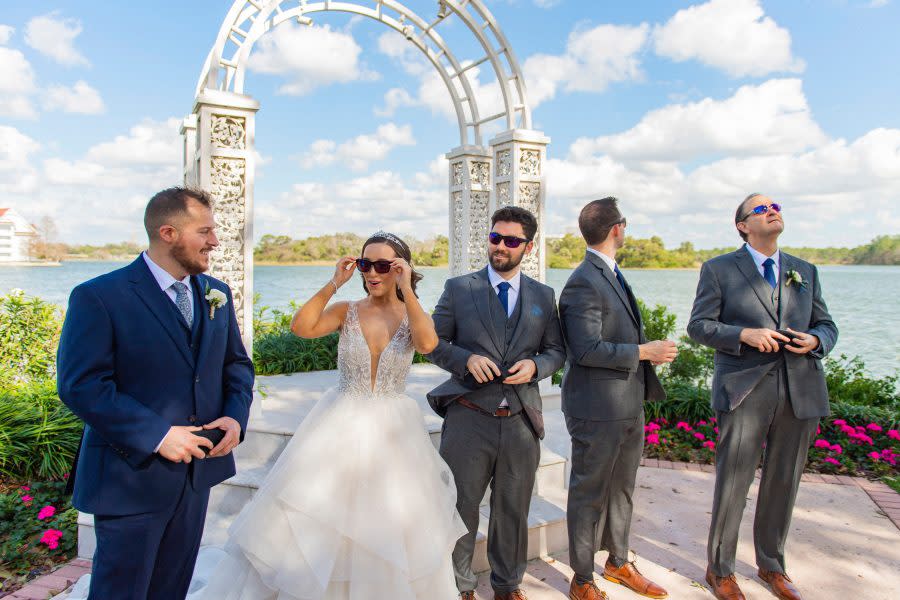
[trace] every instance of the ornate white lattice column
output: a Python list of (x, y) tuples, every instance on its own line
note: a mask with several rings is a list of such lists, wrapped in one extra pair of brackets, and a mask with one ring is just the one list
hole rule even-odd
[[(192, 168), (185, 168), (186, 178), (189, 173), (194, 173), (194, 184), (210, 192), (214, 199), (219, 247), (211, 256), (211, 274), (223, 280), (232, 288), (235, 309), (246, 347), (252, 354), (253, 238), (254, 131), (254, 119), (260, 103), (248, 96), (231, 92), (205, 89), (197, 98), (194, 109), (196, 120), (196, 148), (192, 158)], [(188, 139), (190, 131), (187, 123), (183, 128)]]
[(522, 267), (525, 273), (540, 281), (545, 281), (546, 261), (544, 230), (545, 181), (544, 170), (546, 162), (546, 149), (551, 140), (541, 132), (530, 130), (516, 129), (501, 133), (490, 142), (494, 161), (494, 201), (497, 207), (509, 205), (520, 206), (532, 212), (538, 219), (538, 229), (535, 239), (535, 249), (523, 262)]
[(456, 148), (446, 155), (449, 163), (450, 226), (449, 231), (450, 276), (460, 275), (483, 267), (487, 260), (487, 234), (489, 230), (489, 219), (493, 209), (491, 198), (491, 152), (483, 147), (470, 145)]
[(197, 175), (197, 123), (198, 119), (196, 114), (191, 114), (184, 118), (180, 130), (183, 140), (183, 174), (185, 185), (193, 187), (198, 186)]

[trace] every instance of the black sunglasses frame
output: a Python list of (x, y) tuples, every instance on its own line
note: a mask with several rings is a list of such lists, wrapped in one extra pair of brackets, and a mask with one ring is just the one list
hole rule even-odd
[(499, 246), (501, 242), (505, 244), (507, 248), (514, 249), (519, 247), (522, 243), (529, 244), (532, 240), (516, 237), (518, 236), (509, 236), (500, 234), (496, 232), (490, 232), (488, 235), (488, 240), (490, 244)]
[(374, 261), (364, 258), (360, 258), (355, 260), (357, 268), (361, 273), (368, 273), (373, 267), (376, 273), (383, 274), (390, 272), (392, 265), (392, 261), (381, 259)]

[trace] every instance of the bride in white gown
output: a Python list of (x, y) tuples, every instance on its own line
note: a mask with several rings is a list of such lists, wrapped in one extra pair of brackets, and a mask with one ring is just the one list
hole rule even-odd
[[(195, 583), (206, 585), (191, 591), (190, 600), (292, 600), (451, 599), (457, 596), (450, 559), (455, 542), (466, 530), (456, 510), (456, 489), (452, 474), (430, 442), (417, 402), (403, 393), (414, 350), (429, 353), (438, 342), (430, 316), (420, 307), (414, 291), (419, 275), (410, 268), (408, 246), (391, 234), (378, 232), (363, 245), (362, 258), (346, 257), (339, 261), (333, 278), (295, 314), (291, 330), (305, 338), (319, 337), (339, 330), (338, 387), (324, 396), (304, 420), (250, 504), (245, 507), (230, 528), (224, 556), (209, 574), (195, 572)], [(324, 308), (333, 294), (351, 278), (356, 265), (362, 273), (367, 297), (357, 302), (339, 302)]]
[[(422, 310), (415, 294), (415, 284), (422, 277), (411, 269), (409, 246), (391, 234), (378, 232), (363, 245), (362, 258), (346, 257), (338, 262), (334, 277), (293, 316), (292, 332), (308, 339), (339, 331), (337, 387), (324, 395), (301, 424), (254, 497), (232, 524), (224, 550), (201, 548), (188, 600), (372, 600), (380, 598), (403, 600), (449, 600), (458, 597), (450, 557), (456, 541), (467, 531), (456, 510), (456, 486), (451, 472), (432, 445), (417, 402), (403, 393), (414, 350), (428, 353), (439, 343), (430, 316)], [(367, 296), (358, 302), (337, 302), (325, 308), (331, 298), (353, 275), (354, 265), (361, 271)], [(74, 600), (87, 591), (88, 579), (81, 580), (69, 599)]]

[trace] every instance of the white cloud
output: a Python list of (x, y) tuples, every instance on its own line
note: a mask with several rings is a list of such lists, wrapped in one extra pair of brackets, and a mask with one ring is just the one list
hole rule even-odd
[(16, 29), (11, 26), (0, 24), (0, 45), (4, 45), (8, 43)]
[(871, 0), (869, 4), (868, 5), (869, 8), (880, 8), (888, 5), (890, 1), (891, 0)]
[(52, 85), (47, 89), (44, 104), (45, 110), (58, 110), (68, 113), (91, 114), (102, 114), (105, 110), (105, 106), (99, 92), (84, 81), (79, 79), (71, 88), (61, 85)]
[(86, 154), (86, 159), (95, 162), (112, 165), (141, 165), (154, 166), (174, 164), (180, 164), (182, 157), (182, 139), (179, 133), (181, 119), (172, 117), (164, 121), (146, 119), (131, 128), (128, 134), (116, 136), (112, 141), (100, 143), (90, 148)]
[(10, 126), (0, 125), (0, 193), (7, 194), (19, 194), (31, 192), (38, 183), (37, 171), (33, 166), (31, 155), (37, 152), (40, 148), (40, 143)]
[(803, 72), (806, 63), (792, 55), (790, 32), (779, 25), (765, 13), (758, 0), (711, 0), (679, 11), (667, 22), (654, 30), (655, 51), (659, 54), (678, 62), (697, 60), (709, 66), (723, 70), (732, 77), (761, 76), (774, 72)]
[(374, 115), (382, 117), (393, 117), (398, 109), (417, 105), (417, 100), (410, 95), (405, 89), (399, 88), (392, 88), (384, 95), (384, 106), (373, 108)]
[(89, 61), (75, 49), (74, 44), (75, 39), (82, 31), (80, 20), (60, 18), (58, 12), (51, 13), (33, 18), (27, 23), (25, 31), (25, 41), (31, 47), (54, 60), (65, 65), (89, 65)]
[(306, 95), (317, 88), (337, 83), (344, 83), (361, 80), (365, 81), (377, 79), (377, 74), (366, 69), (360, 62), (361, 47), (357, 44), (350, 33), (332, 30), (329, 26), (302, 26), (288, 22), (279, 26), (260, 39), (248, 62), (248, 68), (253, 71), (266, 74), (282, 76), (289, 81), (278, 88), (278, 93), (290, 95)]
[(391, 29), (378, 36), (377, 45), (380, 52), (397, 61), (408, 74), (419, 76), (433, 67), (417, 47), (396, 30)]
[(35, 91), (34, 73), (31, 65), (25, 57), (23, 53), (17, 50), (4, 47), (0, 47), (0, 71), (3, 75), (0, 79), (0, 116), (19, 118), (35, 118), (37, 114), (34, 108), (30, 97)]
[(582, 138), (573, 143), (571, 150), (575, 156), (588, 156), (601, 151), (622, 160), (685, 161), (701, 156), (721, 153), (735, 155), (764, 154), (780, 154), (799, 151), (825, 143), (827, 138), (813, 118), (799, 79), (772, 79), (760, 85), (745, 85), (732, 96), (724, 100), (704, 99), (695, 103), (671, 105), (648, 112), (637, 125), (622, 133), (590, 139)]
[(323, 139), (317, 140), (311, 144), (310, 149), (301, 159), (302, 166), (307, 169), (328, 166), (336, 162), (349, 168), (354, 171), (361, 171), (367, 169), (370, 162), (382, 160), (387, 157), (391, 150), (398, 146), (408, 146), (416, 144), (412, 132), (411, 126), (407, 125), (399, 126), (393, 123), (387, 123), (378, 127), (374, 134), (363, 134), (344, 142), (339, 145), (334, 141)]

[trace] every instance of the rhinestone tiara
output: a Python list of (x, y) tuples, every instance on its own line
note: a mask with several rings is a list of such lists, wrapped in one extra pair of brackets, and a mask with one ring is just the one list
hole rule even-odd
[(401, 240), (392, 234), (382, 230), (376, 232), (370, 237), (377, 237), (386, 239), (402, 247), (405, 245)]

